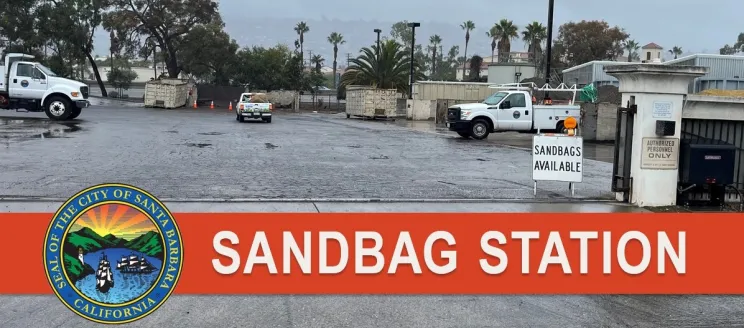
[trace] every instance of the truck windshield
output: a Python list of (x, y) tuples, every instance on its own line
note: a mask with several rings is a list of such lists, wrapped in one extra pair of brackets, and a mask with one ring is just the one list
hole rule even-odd
[(48, 68), (41, 64), (37, 64), (36, 67), (48, 76), (58, 76)]
[(508, 95), (508, 93), (504, 92), (498, 92), (488, 97), (484, 100), (484, 103), (488, 105), (495, 105), (499, 103), (502, 99)]

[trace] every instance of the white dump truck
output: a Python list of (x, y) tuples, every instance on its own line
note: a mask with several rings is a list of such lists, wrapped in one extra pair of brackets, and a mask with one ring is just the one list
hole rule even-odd
[(49, 118), (55, 120), (67, 120), (77, 118), (81, 113), (83, 108), (89, 107), (88, 97), (89, 93), (89, 87), (83, 83), (58, 76), (48, 68), (37, 62), (30, 61), (35, 57), (27, 54), (10, 53), (5, 56), (4, 66), (0, 66), (0, 109), (23, 109), (33, 112), (44, 111)]
[[(564, 120), (569, 117), (573, 117), (579, 125), (581, 113), (580, 106), (574, 104), (577, 90), (575, 86), (569, 87), (563, 84), (554, 89), (547, 85), (539, 89), (534, 83), (526, 84), (516, 83), (490, 86), (497, 91), (480, 103), (460, 104), (448, 107), (446, 127), (465, 138), (486, 139), (491, 132), (505, 132), (509, 131), (526, 132), (545, 132), (556, 131), (560, 133), (564, 130)], [(573, 92), (573, 99), (567, 104), (560, 105), (548, 100), (543, 105), (537, 104), (532, 92)]]
[(272, 118), (273, 104), (268, 102), (254, 102), (254, 97), (265, 97), (265, 94), (253, 93), (242, 93), (240, 99), (237, 104), (236, 117), (236, 121), (243, 122), (247, 119), (259, 119), (267, 123), (271, 123)]

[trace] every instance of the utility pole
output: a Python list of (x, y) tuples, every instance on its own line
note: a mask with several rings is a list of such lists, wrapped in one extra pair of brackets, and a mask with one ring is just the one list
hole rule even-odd
[(347, 53), (347, 70), (350, 65), (351, 53)]
[(308, 50), (308, 55), (309, 53), (308, 59), (309, 57), (308, 64), (307, 66), (311, 68), (312, 71), (312, 57), (313, 59), (312, 51), (310, 50)]
[(409, 99), (413, 99), (413, 94), (412, 96), (413, 90), (414, 77), (415, 45), (415, 28), (420, 27), (420, 23), (416, 22), (412, 22), (407, 25), (412, 28), (411, 52), (410, 55), (410, 72), (409, 95)]
[[(552, 53), (552, 42), (553, 22), (554, 0), (549, 0), (548, 17), (547, 35), (546, 67), (546, 82), (549, 87), (550, 80)], [(549, 93), (546, 89), (544, 99), (550, 100)]]

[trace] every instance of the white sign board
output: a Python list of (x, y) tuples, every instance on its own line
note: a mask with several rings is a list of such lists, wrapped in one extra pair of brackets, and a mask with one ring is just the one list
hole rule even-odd
[(575, 136), (559, 136), (537, 135), (533, 137), (533, 159), (533, 181), (558, 181), (580, 183), (583, 179), (583, 138)]
[(658, 102), (658, 101), (653, 103), (653, 107), (652, 114), (653, 118), (662, 118), (671, 119), (673, 112), (673, 102)]
[(643, 146), (642, 150), (641, 167), (643, 169), (664, 169), (669, 170), (678, 168), (679, 138), (642, 138), (642, 142)]

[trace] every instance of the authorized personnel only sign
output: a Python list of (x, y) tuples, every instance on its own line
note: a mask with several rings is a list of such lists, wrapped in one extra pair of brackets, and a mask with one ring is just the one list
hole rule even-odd
[(533, 137), (533, 180), (538, 181), (559, 181), (580, 183), (583, 179), (583, 138), (576, 136), (559, 136), (537, 135)]

